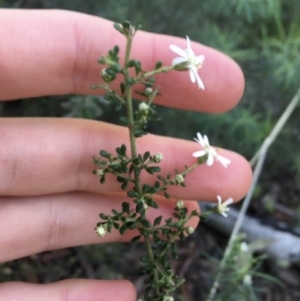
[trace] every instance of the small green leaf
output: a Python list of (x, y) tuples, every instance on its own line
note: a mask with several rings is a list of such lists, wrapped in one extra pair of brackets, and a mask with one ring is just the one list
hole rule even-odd
[(124, 223), (120, 228), (119, 231), (120, 234), (123, 235), (124, 235), (127, 229)]
[(107, 224), (107, 232), (109, 232), (110, 234), (113, 224), (111, 221), (108, 221)]
[(194, 209), (191, 213), (191, 216), (199, 216), (199, 212), (198, 212), (195, 210)]
[(123, 202), (122, 205), (122, 213), (128, 213), (129, 215), (130, 210), (130, 206), (128, 202)]
[(155, 66), (155, 70), (160, 69), (162, 66), (162, 62), (160, 61), (158, 61)]
[(106, 220), (108, 219), (108, 216), (106, 214), (102, 213), (99, 214), (99, 215), (101, 219)]
[(134, 67), (136, 63), (136, 60), (130, 60), (127, 64), (126, 66), (129, 67)]
[(119, 215), (118, 211), (114, 209), (112, 209), (112, 213), (115, 215)]
[(153, 226), (156, 227), (154, 226), (160, 225), (160, 224), (162, 220), (162, 216), (159, 216), (155, 218)]
[(132, 163), (129, 167), (129, 175), (133, 172), (134, 168), (134, 167)]
[(145, 169), (149, 174), (153, 174), (161, 171), (161, 168), (157, 166), (149, 166), (151, 167), (146, 167)]
[(120, 227), (120, 225), (118, 223), (114, 222), (113, 223), (114, 228), (118, 230)]
[(118, 23), (114, 23), (114, 25), (113, 25), (116, 30), (122, 34), (123, 34), (123, 30), (122, 26)]
[(158, 204), (151, 199), (147, 199), (146, 202), (149, 207), (156, 208), (156, 209), (159, 208)]
[(166, 199), (170, 199), (170, 195), (166, 192), (164, 190), (164, 193), (163, 193)]
[(131, 190), (127, 192), (127, 196), (132, 198), (137, 197), (138, 197), (138, 195), (135, 191)]
[(116, 45), (115, 47), (114, 45), (113, 51), (115, 55), (118, 55), (119, 51), (119, 47)]
[(145, 211), (144, 206), (145, 205), (141, 202), (139, 202), (136, 206), (136, 212), (140, 213), (140, 214), (144, 212)]
[(144, 153), (143, 158), (143, 162), (145, 162), (150, 156), (150, 152), (148, 151)]
[(128, 30), (130, 29), (131, 25), (131, 23), (127, 20), (125, 20), (122, 24), (122, 26)]
[(142, 220), (141, 223), (145, 228), (151, 228), (152, 226), (151, 222), (147, 220)]
[(123, 183), (124, 182), (124, 178), (120, 176), (119, 175), (116, 179), (119, 183)]
[(122, 82), (120, 85), (121, 94), (124, 95), (125, 91), (125, 84)]
[(133, 159), (132, 158), (132, 163), (136, 165), (139, 165), (141, 163), (142, 159), (138, 157)]
[(127, 145), (123, 144), (121, 146), (121, 154), (124, 156), (126, 156), (126, 146)]
[(180, 214), (176, 213), (173, 213), (173, 216), (178, 219), (180, 219), (181, 215), (180, 217)]
[(140, 240), (141, 236), (142, 235), (140, 235), (133, 237), (131, 240), (131, 242), (136, 242)]
[(131, 229), (131, 230), (136, 228), (137, 222), (135, 221), (133, 222), (126, 222), (126, 227), (127, 229)]
[(110, 156), (110, 154), (103, 150), (101, 150), (100, 153), (101, 156), (107, 158), (111, 157)]
[(128, 181), (125, 181), (125, 179), (122, 185), (121, 184), (121, 189), (124, 190), (126, 190), (128, 186)]

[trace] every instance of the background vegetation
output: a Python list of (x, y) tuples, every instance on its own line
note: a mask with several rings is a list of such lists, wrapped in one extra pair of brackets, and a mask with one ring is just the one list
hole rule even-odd
[[(186, 111), (182, 111), (160, 108), (159, 113), (167, 123), (151, 126), (150, 131), (158, 134), (191, 139), (196, 129), (209, 135), (212, 144), (219, 145), (239, 152), (249, 159), (253, 156), (300, 85), (300, 0), (208, 0), (204, 1), (156, 0), (149, 1), (131, 0), (127, 1), (91, 0), (33, 0), (3, 1), (0, 4), (5, 7), (38, 8), (58, 8), (79, 11), (100, 16), (116, 21), (130, 20), (134, 24), (142, 24), (145, 30), (184, 37), (188, 33), (191, 39), (221, 50), (236, 60), (242, 67), (246, 80), (246, 88), (242, 101), (234, 110), (226, 114), (210, 115)], [(269, 152), (266, 165), (257, 191), (252, 210), (254, 214), (259, 214), (263, 211), (268, 211), (271, 207), (265, 208), (263, 201), (278, 185), (276, 202), (293, 209), (297, 216), (289, 223), (299, 224), (299, 210), (298, 198), (300, 190), (299, 121), (300, 112), (298, 108)], [(90, 118), (112, 122), (118, 122), (113, 110), (97, 97), (74, 96), (45, 98), (4, 103), (0, 104), (0, 116), (69, 116)], [(106, 251), (95, 246), (88, 248), (69, 250), (71, 263), (65, 268), (69, 271), (58, 277), (49, 277), (51, 281), (67, 277), (77, 277), (81, 272), (72, 271), (75, 262), (79, 262), (78, 252), (84, 253), (90, 265), (97, 264), (93, 261), (96, 252), (100, 258)], [(21, 273), (14, 275), (15, 263), (3, 267), (2, 276), (0, 266), (0, 280), (20, 278), (30, 281)], [(116, 265), (114, 260), (110, 265), (103, 259), (112, 278), (124, 277), (124, 273), (111, 272)], [(39, 278), (39, 272), (33, 272), (38, 281), (46, 281), (46, 276)], [(27, 268), (33, 263), (35, 259), (30, 258), (26, 260)], [(97, 277), (106, 277), (101, 269), (101, 273), (92, 273)], [(116, 252), (120, 252), (120, 248), (113, 248)], [(41, 270), (37, 267), (33, 264), (35, 271)], [(176, 121), (176, 131), (173, 126)]]

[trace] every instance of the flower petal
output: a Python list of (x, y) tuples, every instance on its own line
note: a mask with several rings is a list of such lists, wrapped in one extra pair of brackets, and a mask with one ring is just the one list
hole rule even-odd
[(209, 166), (213, 165), (214, 159), (214, 157), (210, 154), (208, 154), (208, 158), (207, 159), (206, 164)]
[(203, 137), (204, 144), (207, 146), (210, 146), (208, 138), (205, 134)]
[(187, 40), (187, 47), (186, 52), (189, 57), (193, 57), (194, 55), (194, 53), (192, 49), (191, 50), (190, 40), (188, 36), (186, 36)]
[(227, 167), (231, 162), (229, 159), (224, 157), (220, 155), (217, 155), (216, 158), (226, 169)]
[(205, 148), (205, 144), (202, 136), (198, 131), (197, 135), (197, 139), (198, 137), (199, 142), (203, 148), (204, 146)]
[(183, 57), (176, 57), (178, 58), (174, 58), (172, 62), (172, 66), (174, 66), (182, 63), (187, 61), (187, 59)]
[[(231, 198), (230, 198), (226, 200), (222, 205), (226, 207), (227, 206), (233, 203), (233, 199)], [(229, 209), (227, 211), (230, 209), (228, 208), (225, 209)]]
[(195, 157), (201, 157), (205, 155), (206, 155), (206, 151), (205, 150), (202, 150), (195, 152), (192, 154), (194, 158)]
[(187, 55), (186, 51), (175, 45), (170, 45), (170, 49), (177, 54), (182, 57), (184, 57), (188, 59), (188, 55)]
[(191, 79), (192, 83), (195, 83), (196, 81), (196, 79), (194, 71), (191, 69), (189, 71), (190, 77), (190, 81)]
[(220, 195), (217, 195), (218, 203), (219, 206), (222, 202), (222, 199)]
[(198, 74), (198, 73), (195, 74), (196, 78), (196, 79), (199, 89), (203, 89), (204, 91), (204, 85), (199, 75)]
[(197, 63), (197, 64), (202, 65), (204, 61), (205, 57), (204, 55), (200, 55), (196, 57), (195, 58), (195, 59)]

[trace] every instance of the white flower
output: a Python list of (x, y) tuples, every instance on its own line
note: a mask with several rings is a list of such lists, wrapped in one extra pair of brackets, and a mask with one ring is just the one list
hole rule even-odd
[(246, 252), (250, 251), (249, 250), (249, 246), (246, 242), (242, 242), (240, 245), (240, 247), (241, 251)]
[(139, 104), (139, 111), (145, 113), (147, 115), (149, 111), (149, 106), (144, 102), (143, 102)]
[(184, 70), (188, 69), (189, 71), (191, 81), (194, 83), (197, 81), (198, 87), (204, 90), (204, 85), (200, 77), (199, 76), (197, 71), (202, 67), (204, 59), (204, 55), (202, 55), (196, 56), (191, 48), (189, 37), (187, 35), (187, 49), (184, 50), (179, 47), (175, 45), (170, 45), (170, 49), (181, 57), (179, 57), (173, 59), (172, 64), (174, 66), (183, 64), (184, 69), (177, 69), (180, 70)]
[(252, 284), (252, 276), (248, 274), (246, 274), (243, 279), (243, 284), (246, 286), (251, 286)]
[(206, 135), (203, 136), (199, 133), (197, 133), (197, 138), (194, 138), (194, 140), (198, 142), (203, 148), (204, 149), (193, 153), (193, 157), (201, 157), (207, 155), (207, 159), (206, 163), (209, 167), (210, 166), (214, 163), (214, 160), (219, 161), (225, 168), (229, 165), (231, 161), (228, 159), (222, 156), (217, 153), (216, 149), (210, 146), (209, 141)]
[(158, 153), (160, 152), (156, 153), (153, 157), (153, 161), (156, 163), (160, 163), (163, 159), (164, 158), (162, 153)]
[(95, 230), (98, 235), (102, 237), (104, 237), (107, 232), (107, 228), (106, 225), (102, 224), (100, 225), (98, 225)]
[(218, 205), (215, 206), (214, 210), (218, 213), (225, 217), (227, 217), (227, 213), (226, 212), (230, 210), (227, 206), (233, 203), (233, 199), (231, 198), (228, 199), (222, 203), (222, 199), (221, 196), (218, 195), (217, 197), (218, 201)]
[(183, 200), (182, 199), (178, 199), (176, 204), (176, 208), (179, 209), (183, 209), (185, 205)]
[(187, 231), (189, 234), (193, 234), (194, 232), (194, 228), (190, 226), (188, 228), (187, 226)]

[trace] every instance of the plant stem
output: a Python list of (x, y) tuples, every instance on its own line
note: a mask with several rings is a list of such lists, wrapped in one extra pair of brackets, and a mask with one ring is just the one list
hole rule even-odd
[[(158, 69), (145, 73), (141, 76), (141, 78), (145, 78), (153, 76), (153, 75), (158, 74), (164, 72), (168, 72), (175, 69), (174, 68), (173, 66), (165, 66), (163, 67), (162, 67)], [(140, 79), (139, 77), (138, 79)]]
[[(130, 141), (131, 151), (131, 155), (133, 159), (137, 158), (136, 139), (134, 133), (134, 119), (132, 103), (132, 96), (131, 85), (129, 82), (129, 75), (128, 68), (126, 67), (124, 68), (125, 86), (126, 108), (128, 121), (128, 125)], [(142, 193), (140, 179), (140, 172), (134, 164), (134, 171), (135, 185), (137, 192), (141, 195)], [(130, 54), (132, 43), (132, 36), (127, 36), (127, 40), (125, 58), (125, 67), (130, 59)], [(147, 252), (150, 258), (154, 263), (154, 256), (149, 236), (144, 236)], [(158, 273), (155, 268), (153, 272), (154, 276), (154, 281), (157, 282), (158, 280)], [(156, 294), (159, 294), (159, 289), (160, 288), (156, 287)]]

